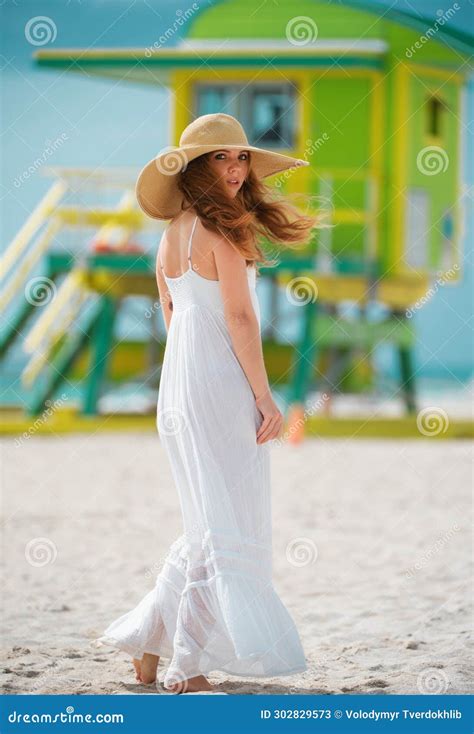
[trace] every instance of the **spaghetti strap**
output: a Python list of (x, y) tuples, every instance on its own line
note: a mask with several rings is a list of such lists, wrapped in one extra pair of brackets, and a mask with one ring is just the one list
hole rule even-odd
[[(189, 239), (188, 248), (188, 254), (189, 270), (192, 270), (191, 253), (192, 239), (197, 222), (199, 216), (196, 216), (194, 221)], [(159, 246), (158, 251), (157, 258), (158, 264), (162, 271), (165, 276), (164, 268), (161, 257), (161, 249), (163, 240), (165, 233), (166, 229), (162, 235)]]
[(198, 216), (196, 216), (194, 221), (189, 240), (188, 249), (188, 258), (189, 266), (190, 270), (192, 268), (191, 257), (191, 253), (192, 239), (197, 221), (198, 220)]

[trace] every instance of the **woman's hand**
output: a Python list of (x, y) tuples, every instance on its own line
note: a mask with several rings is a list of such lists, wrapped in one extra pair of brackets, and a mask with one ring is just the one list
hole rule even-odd
[(256, 404), (263, 417), (263, 420), (257, 432), (257, 444), (262, 444), (267, 441), (278, 437), (280, 433), (283, 423), (283, 416), (274, 401), (269, 391), (256, 398)]

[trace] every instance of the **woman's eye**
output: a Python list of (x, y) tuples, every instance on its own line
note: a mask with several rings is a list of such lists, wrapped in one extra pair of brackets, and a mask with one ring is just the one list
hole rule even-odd
[[(223, 153), (219, 153), (221, 154), (216, 154), (215, 157), (216, 160), (219, 159), (225, 158), (225, 154)], [(239, 158), (245, 160), (249, 159), (248, 158), (248, 154), (244, 153), (245, 154), (240, 154)]]

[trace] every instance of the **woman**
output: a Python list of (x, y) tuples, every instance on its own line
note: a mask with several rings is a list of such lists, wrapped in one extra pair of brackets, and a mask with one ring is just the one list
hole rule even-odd
[(272, 585), (269, 441), (279, 436), (284, 418), (273, 400), (263, 360), (258, 302), (255, 291), (257, 262), (266, 262), (257, 243), (258, 234), (285, 244), (305, 242), (316, 219), (302, 216), (285, 201), (277, 201), (260, 179), (305, 162), (249, 145), (240, 122), (225, 113), (200, 116), (183, 131), (179, 148), (164, 153), (148, 163), (138, 177), (136, 193), (140, 206), (150, 217), (172, 220), (160, 239), (156, 275), (167, 335), (157, 409), (157, 427), (168, 457), (179, 495), (184, 531), (170, 548), (155, 585), (137, 607), (110, 624), (98, 642), (116, 646), (132, 655), (138, 681), (154, 682), (160, 655), (171, 659), (162, 685), (172, 692), (214, 691), (205, 674), (217, 670), (244, 677), (285, 676), (306, 670), (306, 661), (295, 625)]

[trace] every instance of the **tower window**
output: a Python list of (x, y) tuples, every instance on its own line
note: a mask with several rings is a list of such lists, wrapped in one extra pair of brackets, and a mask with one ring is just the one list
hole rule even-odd
[(214, 84), (200, 83), (195, 86), (195, 110), (197, 115), (219, 112), (224, 112), (238, 118), (247, 132), (250, 144), (276, 149), (294, 148), (296, 136), (296, 90), (293, 84), (263, 83), (247, 84)]
[(434, 137), (440, 137), (442, 134), (442, 120), (445, 109), (444, 103), (436, 96), (433, 96), (428, 99), (427, 108), (427, 134)]

